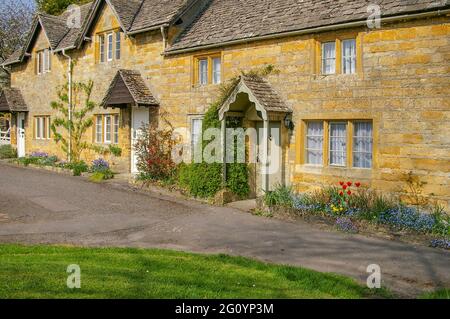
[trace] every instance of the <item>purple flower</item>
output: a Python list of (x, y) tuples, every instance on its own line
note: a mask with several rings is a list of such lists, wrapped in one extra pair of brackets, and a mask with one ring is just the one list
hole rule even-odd
[(450, 250), (450, 240), (444, 239), (435, 239), (431, 241), (431, 247), (436, 248), (441, 248), (445, 249)]
[(97, 159), (92, 162), (91, 170), (94, 172), (101, 172), (109, 170), (109, 163), (103, 159), (101, 158)]
[(350, 218), (344, 217), (339, 217), (341, 218), (337, 218), (336, 223), (337, 228), (342, 231), (349, 233), (357, 233), (358, 231), (357, 226), (352, 222)]
[(31, 152), (31, 157), (40, 158), (47, 158), (49, 155), (47, 153), (43, 152), (33, 152), (32, 154)]

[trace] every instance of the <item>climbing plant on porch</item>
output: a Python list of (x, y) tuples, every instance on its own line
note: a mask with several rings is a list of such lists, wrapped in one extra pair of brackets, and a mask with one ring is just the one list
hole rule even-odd
[[(218, 192), (225, 187), (229, 189), (232, 193), (244, 198), (250, 193), (249, 182), (249, 168), (247, 163), (230, 163), (226, 164), (226, 184), (223, 183), (223, 163), (203, 163), (194, 163), (180, 166), (179, 180), (182, 187), (187, 188), (191, 195), (204, 198), (212, 197)], [(211, 104), (203, 119), (203, 135), (209, 128), (221, 128), (221, 123), (219, 116), (219, 110), (221, 106), (226, 100), (238, 83), (241, 75), (248, 77), (265, 77), (277, 71), (272, 65), (268, 65), (260, 69), (254, 69), (247, 72), (241, 71), (241, 74), (227, 81), (219, 87), (220, 94), (216, 101)], [(242, 127), (242, 119), (238, 118), (230, 117), (226, 120), (226, 128), (237, 128)], [(203, 141), (202, 149), (204, 150), (206, 146), (210, 141)]]

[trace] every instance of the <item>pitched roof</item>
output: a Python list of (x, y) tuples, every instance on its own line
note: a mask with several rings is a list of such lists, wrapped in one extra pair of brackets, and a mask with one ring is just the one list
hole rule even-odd
[(83, 41), (82, 37), (92, 24), (94, 23), (96, 15), (102, 3), (109, 3), (116, 14), (125, 32), (130, 31), (136, 33), (157, 26), (172, 22), (187, 6), (197, 0), (97, 0), (80, 6), (81, 18), (81, 24), (80, 28), (68, 28), (67, 21), (72, 16), (72, 11), (66, 11), (59, 16), (55, 16), (39, 13), (34, 20), (28, 39), (26, 48), (16, 52), (4, 62), (4, 65), (8, 65), (22, 61), (25, 53), (35, 36), (36, 31), (39, 25), (42, 27), (50, 43), (52, 49), (57, 52), (66, 49), (72, 49), (78, 47)]
[(382, 17), (394, 16), (409, 13), (440, 9), (450, 7), (450, 1), (422, 0), (293, 0), (211, 0), (210, 4), (204, 10), (194, 21), (176, 40), (168, 52), (177, 50), (224, 43), (231, 41), (247, 39), (263, 36), (281, 34), (286, 32), (338, 24), (346, 22), (365, 21), (370, 15), (368, 8), (369, 4), (379, 3)]
[(239, 93), (245, 93), (249, 95), (249, 100), (257, 105), (257, 109), (263, 113), (263, 118), (269, 117), (266, 115), (269, 112), (292, 113), (292, 111), (284, 102), (270, 84), (270, 83), (261, 77), (256, 75), (241, 75), (234, 88), (230, 93), (228, 97), (220, 107), (219, 114), (220, 119), (224, 118), (225, 113), (229, 111), (237, 100)]
[(266, 80), (261, 77), (257, 76), (241, 76), (241, 81), (247, 86), (258, 101), (265, 110), (269, 112), (293, 112), (286, 105), (270, 84)]
[(158, 106), (159, 104), (152, 94), (150, 90), (145, 83), (139, 71), (121, 69), (117, 73), (111, 83), (101, 104), (101, 106), (106, 107), (117, 105), (134, 103), (143, 106)]
[(175, 17), (192, 3), (196, 0), (144, 0), (140, 9), (138, 10), (134, 20), (132, 26), (128, 31), (134, 32), (140, 30), (142, 30), (156, 26), (170, 23)]
[(6, 88), (0, 91), (0, 112), (28, 112), (28, 109), (25, 103), (21, 93), (19, 89), (13, 88)]

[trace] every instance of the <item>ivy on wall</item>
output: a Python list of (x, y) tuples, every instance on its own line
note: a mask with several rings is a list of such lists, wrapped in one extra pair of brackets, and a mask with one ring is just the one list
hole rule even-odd
[[(184, 164), (179, 167), (179, 181), (180, 185), (188, 190), (191, 195), (202, 198), (210, 198), (225, 187), (239, 197), (244, 198), (250, 193), (249, 180), (249, 168), (247, 163), (236, 163), (226, 164), (227, 179), (225, 185), (223, 185), (223, 163), (215, 163), (209, 164), (204, 162), (200, 163)], [(211, 104), (203, 119), (203, 133), (210, 128), (220, 128), (221, 124), (219, 117), (219, 109), (234, 89), (240, 80), (240, 76), (236, 76), (220, 86), (220, 94), (217, 100)], [(255, 76), (264, 77), (277, 71), (271, 64), (261, 69), (252, 70), (248, 72), (241, 72), (242, 75), (250, 77)], [(242, 119), (236, 118), (227, 118), (226, 128), (237, 128), (242, 127)], [(203, 141), (203, 150), (210, 141)]]

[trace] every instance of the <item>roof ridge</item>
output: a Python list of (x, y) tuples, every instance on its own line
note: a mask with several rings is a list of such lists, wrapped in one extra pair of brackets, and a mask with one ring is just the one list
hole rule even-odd
[[(129, 29), (131, 30), (133, 26), (135, 20), (142, 8), (144, 3), (145, 3), (146, 0), (142, 0), (138, 10), (135, 13), (132, 20), (131, 20)], [(127, 31), (129, 31), (128, 29)]]

